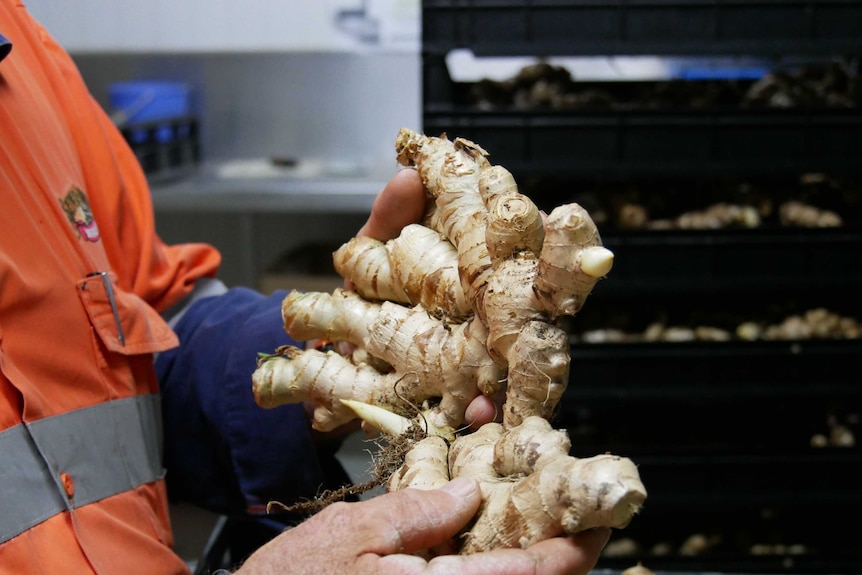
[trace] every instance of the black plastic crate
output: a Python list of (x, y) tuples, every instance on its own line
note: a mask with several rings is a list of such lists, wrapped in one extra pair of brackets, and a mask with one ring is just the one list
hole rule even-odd
[[(853, 529), (823, 529), (828, 525), (840, 525), (844, 516), (862, 511), (862, 496), (857, 488), (859, 477), (857, 469), (862, 460), (858, 450), (843, 450), (812, 453), (778, 454), (741, 452), (734, 454), (682, 454), (674, 456), (649, 456), (631, 455), (647, 488), (648, 497), (641, 511), (624, 530), (614, 532), (612, 540), (627, 539), (633, 543), (629, 553), (601, 558), (598, 567), (624, 569), (640, 562), (657, 572), (694, 573), (756, 573), (857, 574), (862, 568), (862, 551)], [(708, 545), (699, 553), (684, 552), (686, 539), (699, 534)]]
[(516, 176), (594, 177), (672, 176), (780, 175), (810, 171), (838, 174), (858, 174), (862, 169), (862, 115), (854, 111), (718, 111), (656, 112), (650, 111), (508, 112), (438, 111), (426, 108), (423, 114), (423, 131), (432, 135), (447, 134), (450, 138), (461, 137), (477, 142), (490, 153), (492, 163), (504, 165)]
[(806, 1), (746, 0), (621, 0), (613, 2), (593, 0), (424, 0), (422, 11), (423, 51), (442, 55), (454, 48), (468, 48), (478, 55), (641, 55), (645, 54), (688, 55), (732, 54), (745, 55), (805, 54), (810, 55), (862, 53), (862, 4), (852, 0), (810, 0)]
[(862, 353), (862, 339), (841, 340), (745, 341), (716, 342), (572, 344), (569, 382), (555, 417), (555, 425), (569, 429), (574, 444), (623, 448), (645, 454), (659, 454), (684, 450), (707, 454), (717, 449), (741, 452), (757, 448), (775, 453), (796, 453), (809, 448), (817, 435), (831, 433), (830, 420), (859, 429), (856, 420), (862, 413), (862, 387), (856, 366)]
[[(589, 82), (548, 78), (550, 71), (545, 69), (545, 82), (575, 99), (559, 102), (556, 110), (547, 102), (524, 101), (516, 104), (516, 92), (531, 93), (528, 80), (454, 82), (444, 57), (423, 56), (423, 131), (428, 134), (471, 139), (490, 152), (492, 162), (506, 166), (517, 177), (534, 176), (583, 178), (664, 176), (679, 177), (778, 176), (790, 173), (818, 172), (842, 174), (862, 174), (862, 120), (855, 65), (824, 62), (776, 68), (772, 86), (790, 99), (779, 108), (762, 95), (769, 90), (751, 80), (668, 80), (608, 82)], [(812, 95), (803, 99), (790, 93)]]
[(818, 398), (827, 402), (852, 398), (862, 401), (862, 382), (856, 366), (862, 354), (862, 339), (832, 340), (812, 340), (783, 341), (681, 342), (574, 344), (571, 351), (571, 376), (564, 403), (596, 405), (599, 401), (618, 405), (624, 400), (638, 407), (647, 404), (696, 404), (708, 407), (718, 403), (751, 401), (754, 409), (763, 409), (763, 401), (772, 398), (788, 402), (813, 401)]
[[(648, 496), (647, 503), (641, 512), (626, 529), (614, 532), (611, 544), (623, 538), (636, 543), (632, 553), (620, 556), (604, 556), (599, 560), (597, 573), (604, 569), (623, 570), (640, 562), (657, 573), (670, 573), (803, 574), (857, 575), (862, 569), (862, 551), (856, 539), (854, 529), (830, 529), (829, 525), (841, 525), (844, 514), (854, 515), (862, 509), (857, 496), (843, 501), (839, 498), (847, 492), (836, 492), (834, 497), (783, 507), (770, 506), (767, 500), (743, 506), (712, 504), (708, 497), (690, 500), (683, 505), (671, 505)], [(800, 460), (794, 464), (776, 466), (776, 472), (798, 473), (800, 465), (816, 464), (823, 473), (853, 471), (847, 467), (860, 463), (857, 459), (845, 465), (833, 466), (823, 461)], [(687, 554), (679, 551), (692, 535), (701, 535), (710, 546), (699, 554)], [(752, 467), (735, 465), (713, 474), (719, 477), (726, 473), (746, 474), (752, 472)], [(689, 477), (689, 484), (681, 488), (687, 492), (694, 491)], [(670, 551), (655, 552), (660, 547)]]
[[(573, 344), (570, 382), (553, 423), (569, 431), (575, 456), (586, 457), (607, 451), (633, 459), (649, 494), (645, 506), (626, 529), (614, 533), (614, 539), (627, 538), (638, 544), (636, 553), (600, 559), (599, 567), (622, 570), (639, 562), (658, 572), (855, 574), (862, 570), (862, 548), (853, 532), (823, 529), (824, 525), (839, 525), (846, 514), (862, 512), (862, 491), (858, 490), (862, 454), (857, 446), (816, 446), (811, 438), (830, 432), (830, 419), (846, 425), (859, 438), (862, 389), (854, 367), (862, 350), (862, 340), (773, 342)], [(697, 533), (716, 543), (700, 554), (688, 555), (680, 551), (684, 540)], [(652, 553), (658, 545), (670, 546), (670, 552)], [(756, 546), (773, 549), (763, 554), (755, 551)]]
[[(829, 431), (832, 420), (843, 419), (859, 437), (862, 394), (858, 371), (862, 340), (825, 340), (586, 344), (573, 337), (570, 381), (553, 423), (569, 430), (575, 456), (611, 451), (634, 459), (650, 495), (641, 513), (613, 539), (629, 537), (642, 543), (642, 551), (622, 557), (602, 557), (595, 573), (615, 575), (640, 561), (658, 574), (717, 573), (850, 575), (862, 572), (862, 551), (856, 530), (836, 527), (862, 511), (859, 447), (816, 447), (813, 439)], [(739, 177), (795, 177), (808, 172), (849, 175), (862, 173), (862, 118), (856, 109), (758, 109), (725, 102), (708, 110), (672, 105), (661, 109), (517, 110), (512, 106), (479, 106), (465, 97), (471, 87), (451, 81), (444, 56), (461, 47), (479, 56), (654, 55), (679, 56), (743, 56), (765, 61), (823, 61), (835, 56), (858, 57), (862, 52), (862, 1), (697, 0), (423, 0), (423, 131), (474, 140), (491, 153), (490, 162), (508, 167), (525, 192), (540, 182), (623, 181), (640, 176), (714, 180)], [(578, 330), (608, 310), (646, 317), (664, 305), (680, 318), (687, 308), (714, 311), (729, 307), (743, 317), (752, 312), (813, 303), (859, 317), (862, 282), (862, 233), (856, 220), (845, 228), (659, 231), (602, 230), (603, 242), (617, 254), (613, 271), (596, 288), (572, 324)], [(722, 537), (719, 545), (698, 556), (650, 553), (652, 546), (669, 540), (676, 546), (695, 533)], [(546, 207), (569, 201), (565, 191), (584, 188), (570, 185), (528, 194)], [(786, 548), (763, 555), (753, 552), (752, 544), (803, 544), (804, 554)]]
[[(734, 294), (758, 291), (775, 295), (792, 291), (817, 290), (824, 295), (862, 289), (862, 230), (855, 228), (789, 229), (640, 231), (602, 234), (603, 244), (615, 253), (614, 265), (607, 278), (599, 282), (593, 291), (594, 297), (633, 295), (713, 294), (717, 293)], [(718, 304), (704, 300), (704, 307)]]

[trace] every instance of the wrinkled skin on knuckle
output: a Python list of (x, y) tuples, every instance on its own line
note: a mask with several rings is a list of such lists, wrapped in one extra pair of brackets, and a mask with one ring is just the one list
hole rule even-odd
[(444, 518), (448, 510), (441, 511), (437, 509), (434, 501), (422, 496), (420, 491), (416, 489), (407, 489), (402, 492), (404, 496), (404, 501), (398, 510), (399, 515), (410, 518), (404, 525), (409, 526), (410, 531), (401, 531), (396, 521), (389, 523), (381, 536), (386, 537), (390, 549), (397, 549), (396, 553), (405, 551), (405, 539), (415, 540), (417, 533), (428, 535), (436, 534), (443, 526)]
[[(388, 520), (385, 516), (375, 512), (367, 507), (352, 507), (348, 504), (335, 503), (335, 507), (344, 505), (344, 512), (350, 514), (344, 533), (349, 533), (349, 541), (356, 549), (358, 555), (369, 553), (383, 555), (391, 553), (401, 553), (404, 547), (405, 534), (395, 522)], [(400, 507), (396, 509), (390, 510), (390, 514), (408, 512)]]

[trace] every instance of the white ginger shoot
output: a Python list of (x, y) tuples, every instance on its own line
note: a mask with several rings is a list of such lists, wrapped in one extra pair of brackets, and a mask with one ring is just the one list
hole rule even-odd
[[(369, 404), (354, 400), (350, 400), (341, 398), (340, 402), (352, 410), (363, 422), (368, 424), (377, 430), (394, 437), (405, 435), (414, 424), (411, 420), (378, 406)], [(439, 438), (442, 436), (436, 435), (430, 436)]]

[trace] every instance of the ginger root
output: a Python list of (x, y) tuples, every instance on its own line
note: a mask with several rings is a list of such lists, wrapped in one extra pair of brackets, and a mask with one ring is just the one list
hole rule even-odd
[[(286, 331), (297, 340), (325, 339), (351, 343), (358, 352), (348, 359), (336, 353), (285, 347), (261, 359), (252, 377), (254, 398), (263, 407), (310, 400), (316, 406), (311, 424), (318, 430), (330, 430), (358, 416), (390, 438), (418, 437), (386, 481), (387, 489), (434, 488), (465, 474), (478, 480), (484, 501), (471, 527), (452, 544), (453, 552), (470, 553), (501, 547), (525, 547), (550, 537), (598, 526), (625, 528), (647, 497), (633, 461), (609, 453), (587, 458), (571, 457), (567, 432), (553, 429), (550, 422), (570, 378), (570, 342), (560, 317), (577, 315), (594, 286), (612, 268), (613, 254), (603, 246), (596, 225), (583, 207), (572, 203), (555, 208), (546, 218), (529, 198), (519, 192), (513, 177), (504, 167), (491, 165), (483, 148), (463, 138), (430, 137), (402, 128), (395, 143), (398, 162), (416, 169), (433, 201), (422, 223), (406, 227), (398, 238), (385, 242), (354, 237), (333, 254), (336, 270), (356, 287), (356, 291), (335, 290), (330, 294), (292, 292), (281, 306)], [(488, 423), (472, 433), (466, 432), (465, 409), (480, 394), (492, 396), (505, 389), (501, 423)]]
[(832, 211), (818, 208), (814, 206), (798, 201), (793, 200), (782, 203), (779, 208), (779, 217), (782, 225), (789, 226), (815, 228), (836, 227), (840, 227), (844, 224), (842, 218), (836, 213)]
[(719, 202), (703, 209), (684, 213), (672, 220), (655, 220), (646, 224), (647, 228), (656, 229), (717, 229), (734, 227), (749, 228), (755, 228), (760, 225), (761, 219), (757, 210), (753, 206), (732, 204), (724, 202)]

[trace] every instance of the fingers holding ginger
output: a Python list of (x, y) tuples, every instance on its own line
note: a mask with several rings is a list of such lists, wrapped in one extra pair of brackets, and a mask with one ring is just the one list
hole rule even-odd
[[(305, 522), (284, 532), (253, 553), (235, 575), (252, 575), (276, 572), (277, 567), (289, 563), (293, 575), (340, 575), (345, 572), (360, 575), (384, 573), (398, 575), (586, 575), (594, 566), (609, 536), (606, 530), (593, 530), (571, 537), (549, 539), (526, 549), (503, 549), (467, 556), (446, 555), (426, 559), (423, 551), (444, 545), (468, 524), (482, 501), (475, 480), (463, 478), (445, 484), (442, 488), (429, 490), (407, 489), (362, 502), (333, 504)], [(320, 560), (321, 556), (328, 557), (324, 565)], [(333, 547), (332, 540), (340, 542)]]
[(400, 169), (390, 180), (374, 201), (369, 218), (356, 235), (363, 237), (369, 237), (384, 241), (397, 237), (400, 233), (402, 228), (409, 224), (419, 222), (423, 217), (426, 207), (427, 195), (421, 179), (415, 169)]

